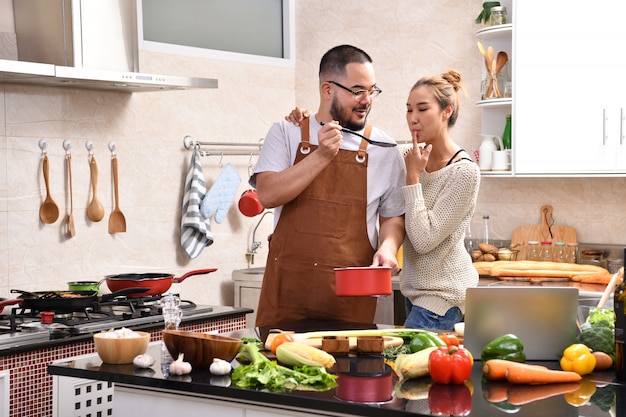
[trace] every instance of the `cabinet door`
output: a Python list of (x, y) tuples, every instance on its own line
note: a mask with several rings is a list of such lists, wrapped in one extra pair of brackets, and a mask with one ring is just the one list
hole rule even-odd
[(614, 172), (617, 168), (616, 155), (619, 144), (619, 127), (615, 115), (619, 114), (617, 64), (614, 57), (619, 39), (624, 39), (623, 23), (618, 24), (617, 17), (624, 14), (616, 9), (626, 9), (621, 2), (602, 0), (593, 9), (604, 12), (592, 17), (588, 5), (575, 3), (546, 2), (539, 0), (523, 0), (515, 3), (516, 23), (514, 31), (515, 46), (515, 94), (514, 104), (516, 145), (515, 154), (515, 169), (517, 174), (566, 174)]

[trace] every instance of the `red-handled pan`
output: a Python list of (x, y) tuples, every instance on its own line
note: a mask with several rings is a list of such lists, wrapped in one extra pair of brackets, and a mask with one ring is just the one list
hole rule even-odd
[(23, 302), (23, 299), (8, 299), (0, 298), (0, 314), (3, 311), (5, 306), (14, 305)]
[(143, 297), (160, 295), (168, 291), (173, 283), (179, 283), (191, 276), (206, 274), (217, 271), (217, 268), (203, 269), (190, 271), (179, 277), (175, 277), (171, 274), (163, 273), (129, 273), (114, 275), (110, 275), (106, 277), (106, 283), (110, 290), (113, 292), (128, 288), (145, 287), (150, 290), (140, 293), (129, 294), (128, 297)]

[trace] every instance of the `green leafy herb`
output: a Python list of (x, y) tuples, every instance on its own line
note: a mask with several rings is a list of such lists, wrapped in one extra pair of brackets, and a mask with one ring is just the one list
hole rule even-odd
[(313, 389), (319, 391), (329, 390), (337, 386), (337, 376), (329, 373), (322, 367), (302, 366), (291, 369), (278, 364), (275, 360), (270, 360), (262, 354), (257, 344), (246, 341), (242, 347), (241, 355), (245, 351), (246, 355), (251, 359), (251, 363), (239, 366), (234, 369), (232, 376), (232, 381), (237, 387), (264, 390), (275, 392), (292, 391), (299, 388)]

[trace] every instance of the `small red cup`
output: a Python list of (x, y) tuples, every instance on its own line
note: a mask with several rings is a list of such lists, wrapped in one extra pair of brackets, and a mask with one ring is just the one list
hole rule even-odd
[(259, 200), (256, 189), (250, 189), (243, 192), (239, 200), (238, 205), (239, 209), (241, 213), (248, 217), (253, 217), (263, 212), (265, 208), (263, 206)]

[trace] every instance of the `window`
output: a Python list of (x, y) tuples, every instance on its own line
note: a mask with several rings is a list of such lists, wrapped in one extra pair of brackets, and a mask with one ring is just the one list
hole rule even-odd
[(293, 25), (293, 0), (138, 0), (138, 25), (140, 49), (160, 52), (275, 65), (292, 66), (294, 56)]

